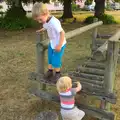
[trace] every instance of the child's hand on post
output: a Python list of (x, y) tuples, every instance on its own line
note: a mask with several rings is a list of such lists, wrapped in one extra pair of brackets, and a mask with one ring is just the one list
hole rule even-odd
[(77, 85), (76, 90), (78, 93), (82, 88), (82, 87), (79, 81), (74, 83), (78, 84)]
[(37, 33), (41, 32), (45, 30), (44, 28), (41, 29), (36, 31)]
[(80, 86), (80, 82), (79, 81), (74, 83), (76, 83), (78, 85), (76, 86)]

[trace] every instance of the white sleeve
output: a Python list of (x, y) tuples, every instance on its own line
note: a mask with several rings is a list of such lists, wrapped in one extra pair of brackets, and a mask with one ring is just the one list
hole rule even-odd
[(47, 29), (47, 24), (43, 24), (43, 28), (46, 29)]
[(56, 30), (59, 34), (62, 30), (63, 32), (63, 29), (59, 20), (57, 22), (56, 20), (53, 24), (53, 28), (55, 29), (55, 32)]

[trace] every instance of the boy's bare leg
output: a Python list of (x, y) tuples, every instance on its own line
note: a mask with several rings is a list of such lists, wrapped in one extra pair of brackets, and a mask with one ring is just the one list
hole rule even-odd
[(54, 68), (55, 72), (60, 72), (60, 68)]
[(51, 63), (50, 65), (49, 63), (48, 68), (49, 70), (53, 70)]

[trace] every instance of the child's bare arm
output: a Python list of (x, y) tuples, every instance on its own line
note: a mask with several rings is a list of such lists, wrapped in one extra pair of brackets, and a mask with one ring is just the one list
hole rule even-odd
[(60, 41), (58, 45), (57, 45), (55, 49), (56, 51), (60, 51), (63, 43), (64, 41), (65, 34), (63, 29), (60, 33)]
[(63, 45), (65, 34), (63, 29), (60, 33), (60, 40), (59, 45), (62, 46), (62, 43)]
[(40, 28), (42, 29), (35, 31), (37, 32), (41, 32), (45, 30), (45, 28)]
[(74, 82), (77, 84), (76, 91), (77, 92), (79, 92), (82, 88), (81, 84), (79, 83), (81, 82)]

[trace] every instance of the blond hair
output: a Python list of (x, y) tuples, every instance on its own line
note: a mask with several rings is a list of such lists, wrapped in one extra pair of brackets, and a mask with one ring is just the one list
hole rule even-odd
[(49, 10), (47, 8), (46, 4), (45, 4), (41, 2), (37, 2), (33, 5), (32, 12), (32, 16), (33, 18), (37, 17), (42, 14), (49, 14)]
[(66, 76), (59, 78), (56, 84), (58, 92), (64, 92), (68, 89), (72, 87), (72, 81), (70, 77)]

